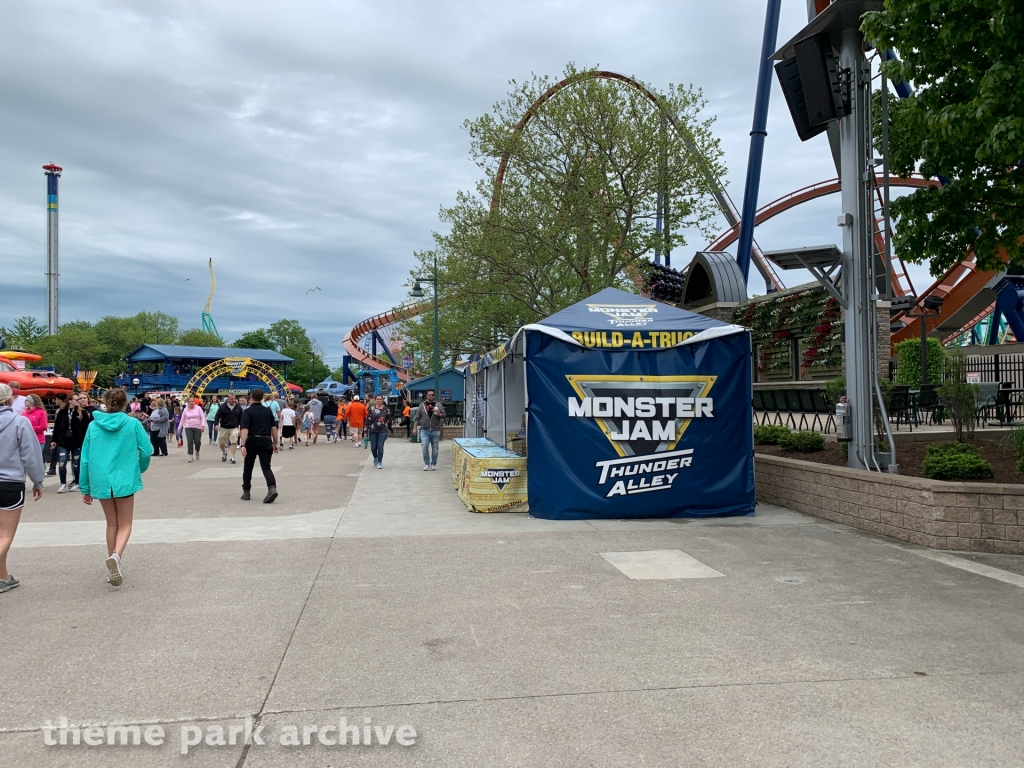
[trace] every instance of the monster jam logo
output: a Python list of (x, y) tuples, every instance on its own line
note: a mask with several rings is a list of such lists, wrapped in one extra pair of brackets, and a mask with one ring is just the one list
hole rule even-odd
[(481, 470), (481, 477), (490, 479), (499, 492), (503, 492), (513, 477), (518, 477), (522, 474), (519, 470), (511, 468), (485, 468)]
[(676, 446), (692, 420), (698, 418), (714, 418), (714, 401), (708, 396), (717, 376), (568, 375), (567, 378), (579, 397), (567, 398), (568, 417), (594, 419), (620, 458), (596, 462), (595, 467), (601, 471), (597, 483), (600, 487), (612, 483), (605, 498), (670, 489), (682, 470), (691, 466), (693, 449), (676, 450)]
[(227, 360), (232, 376), (238, 377), (242, 375), (242, 372), (246, 365), (247, 360), (243, 358), (244, 359), (229, 359)]
[(587, 304), (589, 311), (605, 314), (608, 318), (610, 324), (615, 327), (634, 327), (646, 325), (653, 322), (654, 318), (647, 316), (658, 311), (654, 303), (650, 304)]

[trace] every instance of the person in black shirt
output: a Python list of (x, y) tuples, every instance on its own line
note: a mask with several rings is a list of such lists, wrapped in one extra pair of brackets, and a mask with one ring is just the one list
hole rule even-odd
[(234, 394), (229, 394), (225, 402), (221, 403), (215, 415), (214, 424), (218, 429), (218, 435), (217, 442), (222, 452), (222, 462), (226, 462), (228, 458), (228, 445), (231, 452), (230, 460), (232, 464), (236, 463), (235, 457), (238, 440), (243, 408), (238, 402)]
[(254, 389), (251, 393), (252, 404), (242, 412), (240, 423), (240, 439), (243, 459), (242, 500), (250, 500), (250, 494), (252, 474), (257, 457), (268, 486), (268, 493), (262, 502), (271, 504), (278, 496), (275, 477), (271, 468), (272, 455), (278, 452), (277, 428), (272, 412), (262, 404), (264, 393), (258, 389)]

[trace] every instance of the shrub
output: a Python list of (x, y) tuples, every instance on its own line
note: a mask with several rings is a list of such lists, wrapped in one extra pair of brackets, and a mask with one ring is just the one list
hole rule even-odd
[(807, 431), (800, 431), (802, 432), (789, 433), (779, 437), (778, 443), (784, 450), (800, 452), (815, 452), (823, 449), (825, 442), (824, 437), (819, 433)]
[(926, 458), (939, 457), (945, 457), (953, 455), (965, 455), (980, 456), (979, 450), (974, 445), (960, 442), (941, 442), (928, 445), (926, 449)]
[[(893, 351), (897, 361), (897, 365), (893, 383), (918, 388), (921, 383), (921, 343), (919, 338), (913, 338), (897, 343), (894, 347)], [(940, 340), (929, 338), (927, 342), (928, 360), (928, 383), (937, 385), (942, 383), (944, 364), (947, 353)]]
[(1024, 458), (1024, 427), (1018, 427), (1006, 435), (1003, 439), (1003, 444), (1008, 448), (1014, 451), (1015, 455), (1019, 458)]
[(845, 376), (842, 375), (829, 380), (826, 384), (824, 395), (827, 402), (833, 409), (842, 396), (846, 394), (846, 383)]
[(922, 466), (923, 472), (926, 477), (939, 480), (967, 480), (984, 479), (994, 477), (990, 463), (981, 458), (977, 448), (966, 443), (948, 442), (928, 446)]
[(980, 395), (980, 385), (966, 383), (967, 359), (961, 354), (953, 354), (947, 359), (945, 381), (939, 391), (944, 413), (951, 419), (958, 443), (973, 437), (977, 419), (977, 401)]
[(1016, 468), (1016, 474), (1024, 474), (1024, 455), (1018, 461)]
[(755, 443), (768, 445), (777, 444), (782, 436), (790, 434), (790, 428), (780, 425), (765, 424), (755, 426), (753, 433)]

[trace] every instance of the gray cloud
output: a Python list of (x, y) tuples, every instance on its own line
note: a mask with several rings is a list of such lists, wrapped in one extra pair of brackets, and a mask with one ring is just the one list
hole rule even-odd
[[(741, 200), (764, 7), (760, 0), (725, 0), (711, 4), (536, 2), (505, 4), (474, 2), (292, 2), (55, 2), (7, 4), (0, 10), (0, 211), (0, 325), (22, 314), (44, 315), (43, 162), (62, 164), (62, 317), (67, 320), (158, 309), (177, 315), (186, 327), (198, 325), (207, 290), (205, 261), (212, 256), (219, 279), (213, 314), (226, 338), (286, 316), (298, 318), (337, 360), (343, 334), (354, 322), (399, 303), (414, 250), (429, 247), (438, 209), (477, 181), (461, 122), (485, 112), (507, 92), (507, 80), (528, 78), (531, 72), (557, 75), (568, 61), (629, 73), (658, 88), (677, 81), (703, 87), (726, 152), (731, 194)], [(835, 175), (824, 137), (800, 145), (777, 87), (773, 93), (761, 201)], [(797, 209), (757, 232), (765, 248), (835, 242), (838, 198)], [(803, 24), (804, 3), (786, 3), (780, 40)], [(680, 266), (704, 243), (695, 238), (673, 261)], [(307, 298), (305, 291), (316, 284), (323, 290)], [(807, 276), (785, 275), (790, 285)]]

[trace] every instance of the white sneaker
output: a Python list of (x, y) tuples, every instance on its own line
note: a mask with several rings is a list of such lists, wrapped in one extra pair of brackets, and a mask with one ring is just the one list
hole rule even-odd
[(77, 482), (73, 481), (68, 485), (68, 490), (71, 491), (75, 490), (79, 488), (79, 484)]
[(61, 484), (58, 489), (57, 492), (58, 494), (62, 494), (66, 492), (68, 489), (66, 484)]
[(108, 582), (113, 586), (121, 586), (123, 579), (120, 566), (120, 556), (115, 552), (105, 560), (108, 571)]
[(189, 460), (188, 458), (188, 463), (193, 463), (193, 458), (190, 456)]
[(430, 465), (426, 464), (425, 463), (423, 470), (424, 471), (429, 471), (430, 469)]
[(431, 469), (432, 471), (436, 470), (436, 465), (431, 465)]

